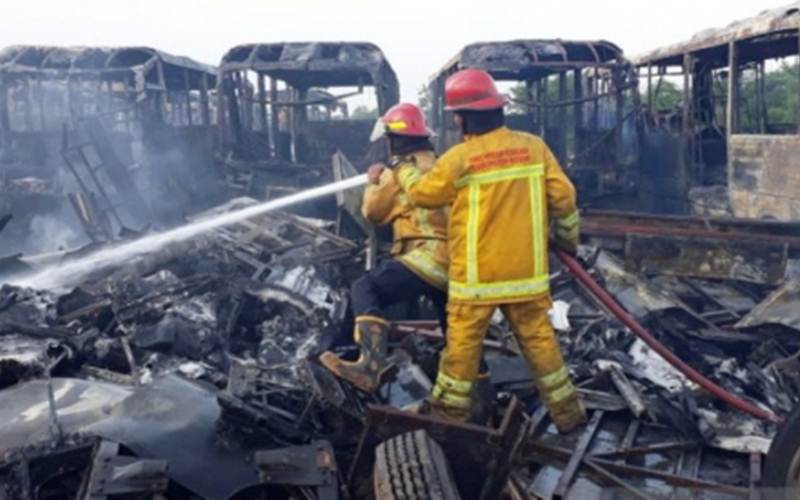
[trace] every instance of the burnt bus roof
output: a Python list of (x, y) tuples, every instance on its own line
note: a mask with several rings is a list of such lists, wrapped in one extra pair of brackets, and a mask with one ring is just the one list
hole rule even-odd
[(562, 70), (612, 65), (624, 61), (622, 50), (613, 43), (606, 41), (572, 41), (554, 39), (550, 40), (520, 40), (474, 43), (466, 46), (441, 69), (432, 79), (449, 74), (457, 70), (470, 67), (484, 69), (500, 80), (519, 80), (536, 79)]
[(216, 68), (193, 60), (187, 57), (174, 55), (147, 47), (120, 47), (116, 48), (100, 47), (60, 47), (38, 46), (11, 46), (0, 51), (0, 71), (8, 74), (75, 75), (89, 76), (124, 71), (139, 71), (159, 61), (163, 63), (166, 72), (182, 70), (208, 75), (213, 83), (216, 79)]
[(238, 46), (229, 50), (223, 58), (220, 67), (222, 73), (243, 70), (251, 70), (267, 74), (285, 81), (291, 85), (299, 88), (341, 86), (380, 85), (394, 89), (398, 88), (397, 77), (379, 47), (373, 44), (364, 42), (292, 42), (286, 43), (252, 44)]
[[(683, 55), (690, 53), (703, 53), (707, 59), (717, 59), (720, 64), (727, 65), (727, 46), (731, 41), (764, 38), (764, 43), (760, 43), (748, 53), (742, 54), (741, 62), (760, 59), (797, 54), (796, 32), (800, 27), (800, 0), (784, 6), (763, 11), (756, 16), (736, 21), (724, 27), (707, 29), (697, 33), (686, 41), (656, 49), (648, 53), (634, 57), (633, 61), (636, 66), (643, 66), (648, 64), (669, 65), (682, 65)], [(787, 36), (773, 36), (782, 33)]]

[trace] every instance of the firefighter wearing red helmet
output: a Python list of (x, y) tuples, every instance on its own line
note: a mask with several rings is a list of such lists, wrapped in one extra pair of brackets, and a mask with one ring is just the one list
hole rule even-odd
[[(387, 366), (386, 360), (389, 324), (383, 316), (383, 309), (395, 303), (417, 301), (421, 295), (429, 297), (439, 313), (441, 325), (446, 326), (445, 315), (447, 280), (447, 214), (445, 208), (431, 209), (419, 208), (411, 205), (403, 194), (392, 170), (371, 167), (368, 173), (369, 181), (362, 204), (362, 212), (365, 218), (376, 225), (392, 224), (393, 234), (392, 258), (382, 261), (371, 271), (353, 283), (351, 291), (351, 306), (356, 317), (354, 337), (360, 348), (360, 358), (354, 362), (344, 361), (330, 351), (323, 354), (320, 359), (321, 363), (338, 376), (369, 392), (374, 391), (379, 386), (381, 374)], [(377, 123), (371, 139), (388, 138), (391, 152), (390, 167), (425, 174), (435, 162), (434, 148), (429, 139), (431, 134), (426, 125), (422, 110), (413, 104), (403, 103), (390, 108)]]
[[(381, 121), (386, 134), (397, 136), (430, 138), (431, 134), (430, 130), (426, 126), (424, 115), (421, 109), (416, 105), (409, 103), (401, 103), (392, 107), (386, 112)], [(373, 140), (377, 137), (373, 136)]]
[(464, 69), (447, 78), (445, 91), (446, 109), (450, 111), (487, 111), (501, 109), (505, 103), (505, 98), (497, 89), (493, 78), (487, 72), (477, 69)]
[(446, 109), (454, 112), (466, 139), (445, 153), (427, 173), (408, 167), (398, 168), (396, 175), (409, 200), (417, 206), (431, 208), (451, 207), (448, 234), (449, 262), (448, 336), (430, 401), (434, 414), (463, 421), (470, 411), (483, 341), (492, 315), (498, 307), (510, 323), (535, 379), (539, 394), (557, 428), (565, 433), (585, 421), (585, 413), (571, 380), (548, 316), (552, 303), (549, 291), (548, 253), (549, 226), (553, 224), (556, 243), (574, 253), (578, 239), (578, 215), (575, 190), (545, 142), (535, 135), (507, 128), (504, 124), (503, 106), (505, 101), (488, 72), (468, 68), (453, 74), (445, 83)]

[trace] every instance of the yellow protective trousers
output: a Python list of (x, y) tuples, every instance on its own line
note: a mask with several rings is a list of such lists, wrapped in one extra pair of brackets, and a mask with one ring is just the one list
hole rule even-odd
[(571, 381), (547, 313), (553, 304), (548, 294), (529, 301), (495, 305), (483, 305), (463, 303), (448, 303), (448, 327), (447, 342), (442, 354), (437, 379), (432, 392), (433, 403), (451, 411), (451, 415), (458, 416), (468, 415), (472, 405), (472, 391), (477, 376), (483, 341), (490, 321), (498, 306), (511, 326), (531, 370), (541, 398), (556, 425), (574, 420), (576, 414), (583, 412), (578, 400), (577, 393)]

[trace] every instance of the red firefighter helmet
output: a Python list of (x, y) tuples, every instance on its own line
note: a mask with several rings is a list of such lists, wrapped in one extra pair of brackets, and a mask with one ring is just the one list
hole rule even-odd
[(445, 83), (445, 97), (446, 109), (451, 111), (468, 110), (483, 111), (501, 108), (505, 105), (505, 98), (497, 89), (494, 81), (490, 74), (480, 69), (464, 69), (448, 77)]
[(430, 137), (431, 131), (427, 128), (422, 110), (416, 105), (409, 103), (401, 103), (394, 106), (387, 111), (382, 119), (384, 123), (386, 133), (405, 136), (422, 137)]

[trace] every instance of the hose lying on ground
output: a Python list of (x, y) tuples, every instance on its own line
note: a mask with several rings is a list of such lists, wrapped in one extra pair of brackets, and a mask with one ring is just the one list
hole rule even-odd
[(603, 304), (607, 307), (610, 312), (651, 348), (674, 367), (711, 394), (733, 407), (758, 418), (780, 423), (782, 418), (751, 403), (729, 392), (713, 382), (687, 364), (660, 342), (651, 334), (632, 316), (620, 306), (612, 296), (599, 284), (595, 281), (576, 259), (566, 252), (556, 248), (556, 253), (561, 261), (572, 273), (581, 284)]

